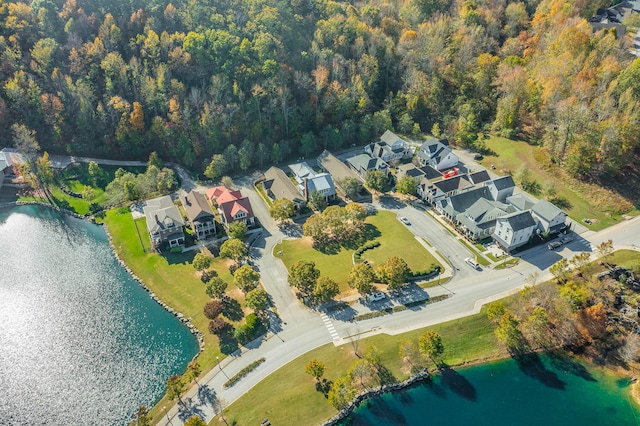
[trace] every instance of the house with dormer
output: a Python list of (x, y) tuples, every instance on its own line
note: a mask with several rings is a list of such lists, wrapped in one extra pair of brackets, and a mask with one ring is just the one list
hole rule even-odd
[(201, 240), (211, 236), (215, 235), (217, 230), (214, 212), (206, 198), (205, 195), (199, 192), (193, 190), (181, 198), (181, 201), (186, 213), (194, 235), (196, 239)]
[(347, 180), (354, 180), (358, 182), (359, 186), (357, 191), (358, 193), (361, 189), (362, 178), (343, 162), (325, 149), (320, 155), (317, 160), (317, 162), (320, 168), (331, 175), (334, 186), (342, 191), (342, 193), (346, 193), (345, 189), (340, 187), (341, 183)]
[(240, 191), (236, 190), (231, 190), (223, 186), (218, 186), (207, 190), (207, 196), (211, 199), (212, 203), (216, 206), (220, 215), (220, 221), (227, 229), (231, 223), (241, 221), (250, 227), (255, 225), (255, 218), (250, 200), (242, 195)]
[(409, 155), (410, 151), (408, 146), (404, 140), (392, 132), (388, 130), (381, 136), (380, 141), (367, 145), (364, 149), (366, 153), (375, 158), (379, 158), (386, 163), (399, 160)]
[(170, 248), (177, 247), (184, 245), (185, 240), (184, 233), (184, 222), (181, 214), (179, 210), (174, 204), (170, 196), (166, 196), (146, 201), (146, 204), (143, 210), (146, 220), (147, 227), (153, 247), (157, 249), (166, 243)]
[(566, 228), (566, 220), (568, 216), (566, 213), (548, 201), (543, 199), (536, 202), (531, 208), (531, 212), (534, 218), (537, 222), (539, 231), (545, 234), (558, 234)]
[(434, 182), (427, 179), (422, 179), (417, 189), (418, 195), (426, 202), (431, 204), (440, 199), (454, 195), (472, 187), (473, 185), (466, 175), (458, 175), (453, 177)]
[(306, 204), (306, 198), (302, 196), (296, 187), (283, 170), (272, 165), (264, 174), (264, 179), (262, 182), (263, 189), (271, 201), (275, 201), (279, 199), (287, 199), (293, 202), (296, 209), (302, 209)]
[(331, 175), (325, 172), (317, 173), (305, 162), (293, 164), (288, 166), (296, 182), (296, 186), (301, 195), (308, 201), (311, 192), (315, 191), (323, 195), (327, 202), (336, 198), (336, 190)]
[(450, 169), (458, 165), (459, 159), (448, 146), (448, 142), (444, 139), (440, 140), (433, 138), (428, 138), (421, 146), (417, 154), (417, 160), (422, 167), (428, 165), (439, 171)]
[(389, 167), (387, 163), (380, 158), (376, 157), (372, 157), (365, 153), (348, 158), (346, 161), (347, 165), (359, 175), (362, 179), (366, 179), (366, 174), (371, 171), (378, 170), (382, 171), (387, 176), (389, 172)]

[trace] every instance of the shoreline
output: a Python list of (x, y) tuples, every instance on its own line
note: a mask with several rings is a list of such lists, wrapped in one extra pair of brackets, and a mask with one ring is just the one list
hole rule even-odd
[(119, 264), (129, 275), (139, 285), (148, 293), (150, 297), (164, 309), (175, 317), (188, 328), (191, 333), (195, 336), (198, 343), (198, 351), (191, 360), (195, 360), (204, 350), (204, 335), (192, 323), (190, 317), (186, 317), (180, 312), (175, 310), (159, 298), (131, 269), (121, 258), (115, 248), (111, 234), (105, 224), (100, 222), (93, 221), (93, 216), (88, 215), (86, 216), (80, 215), (72, 211), (49, 204), (36, 201), (14, 201), (16, 202), (3, 204), (2, 207), (10, 207), (13, 205), (17, 207), (25, 205), (33, 205), (41, 207), (48, 208), (72, 217), (76, 219), (87, 220), (89, 223), (100, 226), (105, 232), (111, 250)]

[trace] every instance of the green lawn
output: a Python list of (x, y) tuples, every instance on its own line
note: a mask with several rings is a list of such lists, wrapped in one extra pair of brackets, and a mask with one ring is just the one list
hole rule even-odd
[[(256, 424), (268, 417), (272, 424), (286, 424), (307, 425), (318, 424), (336, 414), (336, 410), (327, 402), (322, 393), (315, 390), (314, 379), (304, 372), (304, 368), (310, 359), (317, 358), (328, 366), (324, 376), (329, 380), (334, 380), (343, 375), (356, 358), (351, 343), (337, 347), (327, 344), (296, 359), (266, 378), (226, 409), (227, 422), (242, 425)], [(477, 315), (437, 325), (429, 328), (437, 331), (441, 334), (445, 348), (442, 360), (452, 366), (483, 360), (506, 356), (505, 352), (499, 349), (493, 332), (493, 328), (483, 312)], [(381, 362), (393, 375), (398, 381), (409, 377), (398, 354), (399, 342), (407, 338), (417, 343), (418, 337), (425, 331), (422, 329), (395, 336), (378, 335), (363, 339), (358, 342), (359, 352), (363, 354), (370, 345), (376, 346), (381, 353)], [(211, 420), (210, 425), (219, 425), (219, 418)]]
[[(501, 175), (510, 173), (515, 174), (524, 163), (529, 170), (530, 178), (538, 183), (543, 190), (547, 186), (552, 185), (556, 192), (555, 196), (560, 202), (551, 201), (567, 212), (571, 218), (594, 230), (600, 230), (620, 221), (623, 213), (637, 214), (637, 210), (633, 206), (633, 200), (628, 200), (613, 192), (594, 185), (584, 183), (572, 178), (562, 171), (557, 165), (551, 164), (543, 148), (530, 145), (525, 142), (492, 136), (486, 140), (487, 148), (496, 155), (486, 155), (480, 163), (487, 168), (495, 164), (495, 172)], [(596, 223), (588, 225), (581, 221), (585, 218), (596, 219)], [(543, 193), (533, 194), (541, 198)]]
[[(144, 251), (140, 242), (140, 237), (146, 247), (150, 247), (149, 239), (143, 219), (138, 221), (139, 237), (136, 231), (136, 225), (130, 213), (119, 213), (120, 210), (111, 210), (106, 213), (105, 222), (116, 246), (116, 251), (138, 277), (140, 277), (153, 292), (169, 305), (186, 316), (192, 318), (192, 323), (205, 335), (205, 350), (198, 358), (204, 372), (216, 364), (216, 357), (221, 355), (218, 346), (218, 338), (208, 332), (208, 319), (204, 316), (203, 307), (210, 300), (204, 290), (204, 286), (197, 273), (190, 263), (197, 252), (160, 254)], [(229, 284), (228, 290), (234, 290), (232, 278), (227, 267), (227, 263), (225, 259), (215, 258), (212, 268)]]
[[(433, 256), (418, 242), (410, 231), (396, 219), (395, 214), (385, 211), (379, 211), (376, 215), (367, 217), (366, 222), (376, 228), (380, 234), (374, 241), (380, 241), (381, 245), (374, 249), (362, 253), (362, 259), (369, 259), (374, 266), (392, 256), (398, 256), (404, 259), (412, 270), (426, 270), (433, 264), (439, 264)], [(288, 268), (299, 260), (313, 261), (323, 276), (327, 276), (339, 283), (341, 291), (345, 291), (348, 287), (346, 283), (349, 272), (353, 265), (352, 260), (353, 250), (341, 249), (337, 254), (327, 254), (313, 248), (311, 240), (307, 238), (293, 240), (285, 240), (274, 248), (274, 255), (282, 260)]]

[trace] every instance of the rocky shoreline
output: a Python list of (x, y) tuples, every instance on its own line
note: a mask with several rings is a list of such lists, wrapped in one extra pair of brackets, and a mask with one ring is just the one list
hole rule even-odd
[(357, 394), (351, 402), (337, 414), (322, 424), (322, 426), (332, 426), (336, 425), (343, 420), (355, 410), (363, 401), (386, 393), (403, 389), (410, 386), (415, 383), (429, 378), (429, 374), (427, 371), (423, 371), (401, 382), (392, 384), (379, 386)]
[(56, 211), (78, 219), (84, 219), (102, 226), (107, 236), (111, 249), (119, 263), (127, 272), (143, 289), (149, 293), (150, 297), (166, 310), (177, 318), (181, 322), (185, 324), (190, 331), (195, 336), (198, 341), (199, 349), (198, 353), (194, 356), (194, 360), (204, 349), (204, 336), (192, 323), (190, 317), (185, 317), (182, 313), (175, 310), (160, 299), (125, 263), (116, 252), (112, 237), (108, 229), (104, 224), (95, 222), (92, 216), (86, 216), (80, 215), (72, 211), (48, 204), (40, 202), (32, 201), (25, 202), (21, 201), (17, 201), (14, 205), (35, 205), (52, 209)]

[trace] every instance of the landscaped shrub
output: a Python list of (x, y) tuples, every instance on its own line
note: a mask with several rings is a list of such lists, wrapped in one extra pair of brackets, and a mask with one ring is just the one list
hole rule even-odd
[(360, 262), (361, 260), (361, 256), (365, 251), (373, 249), (380, 246), (380, 242), (378, 241), (372, 241), (366, 243), (357, 249), (354, 253), (354, 261), (356, 262)]
[(223, 311), (224, 307), (223, 303), (221, 301), (217, 300), (212, 300), (205, 305), (204, 310), (204, 314), (207, 318), (212, 319), (216, 318)]
[(420, 277), (429, 276), (433, 274), (439, 273), (441, 272), (440, 267), (439, 265), (433, 264), (432, 264), (429, 269), (425, 270), (421, 270), (413, 271), (411, 273), (411, 277), (416, 278), (416, 277)]
[(218, 335), (225, 331), (226, 327), (227, 329), (228, 324), (225, 320), (219, 317), (212, 319), (209, 323), (209, 332), (215, 335)]
[(226, 388), (228, 388), (232, 386), (245, 376), (256, 368), (265, 361), (264, 357), (253, 362), (246, 367), (241, 370), (235, 375), (222, 385)]
[(245, 324), (238, 326), (234, 332), (234, 336), (239, 342), (244, 343), (248, 342), (254, 338), (256, 333), (259, 329), (262, 324), (258, 316), (254, 313), (247, 315)]

